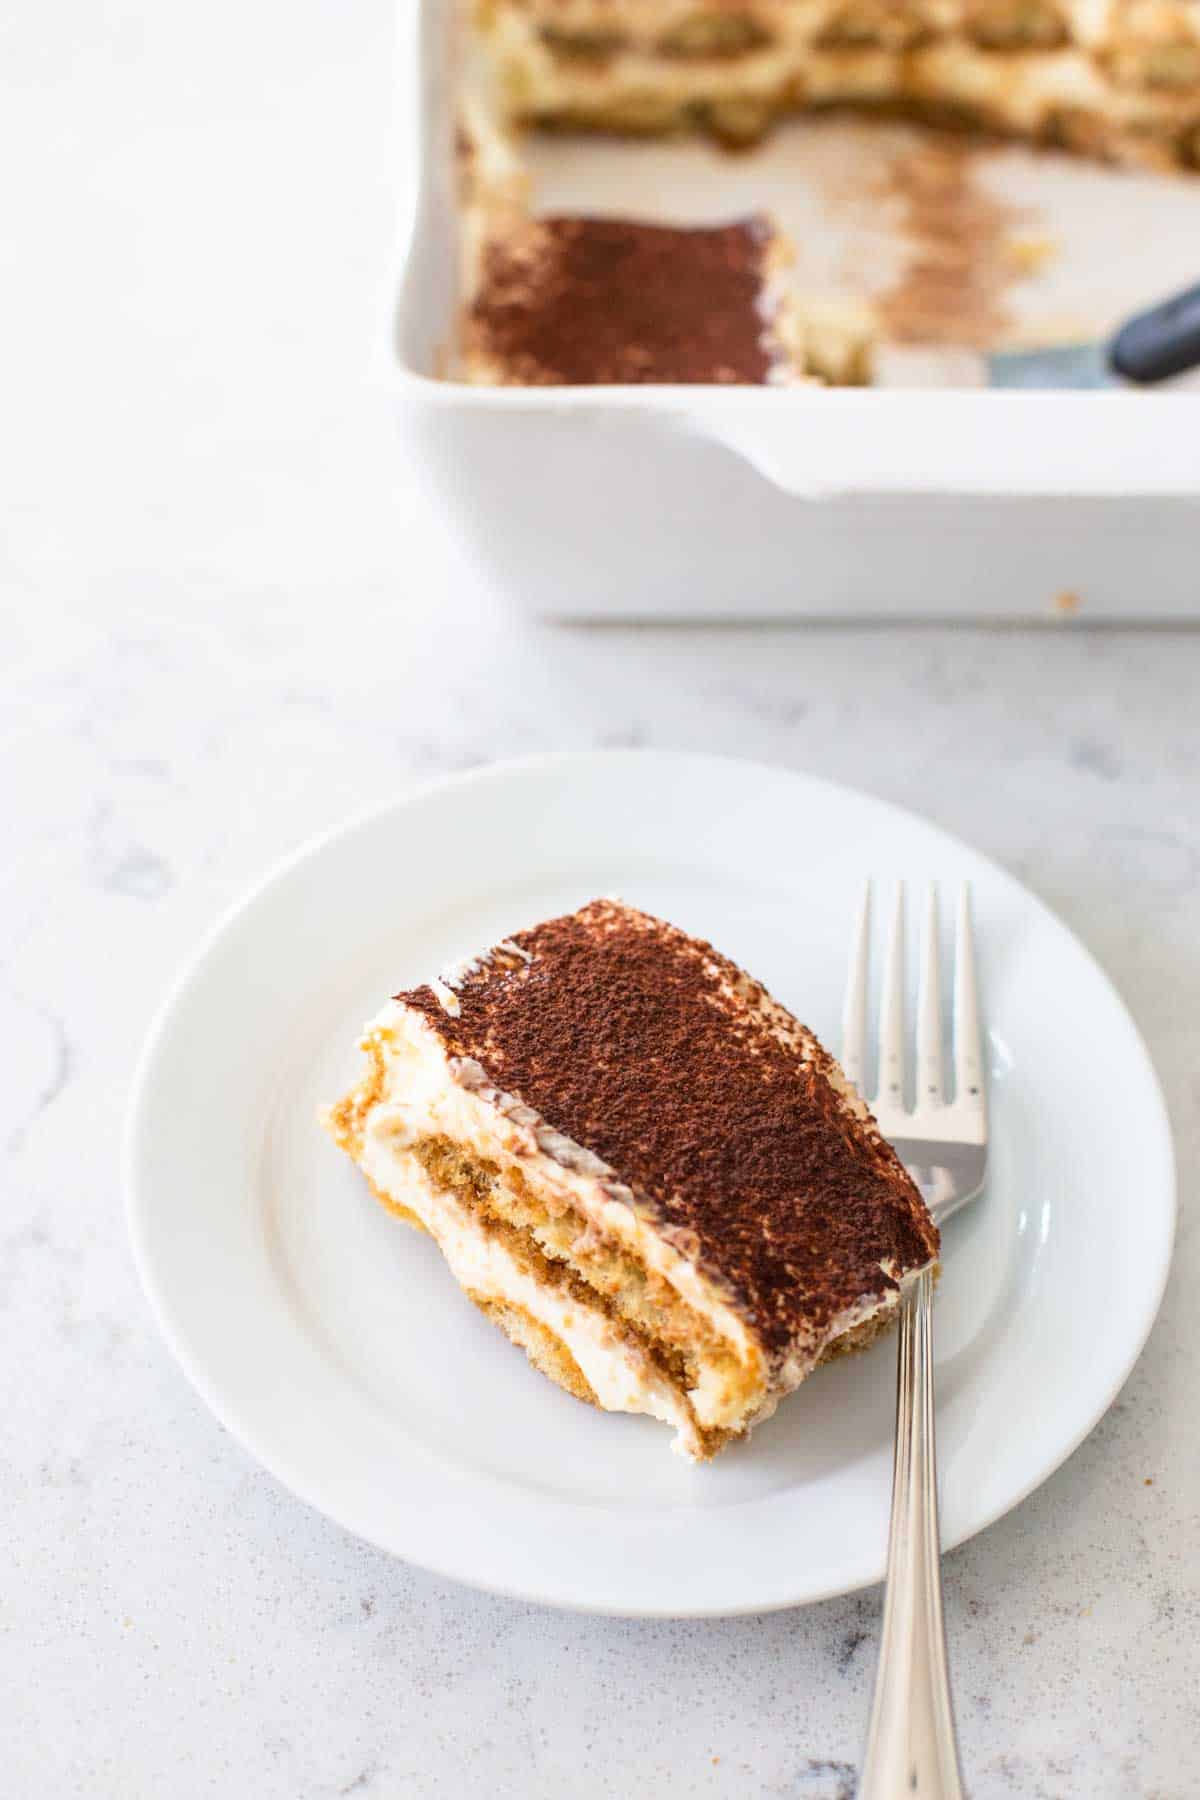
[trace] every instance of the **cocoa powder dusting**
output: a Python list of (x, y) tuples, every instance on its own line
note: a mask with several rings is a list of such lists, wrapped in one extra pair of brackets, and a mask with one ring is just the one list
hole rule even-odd
[[(531, 961), (496, 954), (476, 965), (455, 985), (460, 1013), (447, 1015), (428, 986), (395, 996), (421, 1012), (453, 1055), (474, 1058), (496, 1088), (520, 1098), (555, 1128), (601, 1157), (680, 1248), (725, 1289), (731, 1302), (776, 1358), (826, 1327), (845, 1309), (897, 1286), (889, 1270), (912, 1270), (937, 1253), (938, 1233), (902, 1165), (874, 1128), (850, 1116), (826, 1076), (832, 1061), (809, 1034), (785, 1043), (773, 1028), (766, 993), (709, 945), (615, 901), (598, 902), (514, 936)], [(785, 1035), (803, 1030), (784, 1014)]]
[(898, 156), (881, 179), (880, 194), (903, 204), (906, 214), (904, 229), (911, 243), (911, 257), (901, 277), (876, 303), (888, 338), (897, 343), (955, 344), (985, 349), (1000, 340), (1010, 323), (1004, 295), (1022, 273), (1009, 248), (1018, 227), (1027, 224), (1026, 214), (990, 196), (974, 179), (979, 151), (948, 134), (927, 135), (915, 149)]
[(663, 382), (764, 384), (772, 367), (761, 304), (771, 227), (757, 217), (716, 228), (674, 228), (606, 218), (554, 217), (529, 223), (521, 232), (491, 244), (486, 251), (479, 292), (467, 316), (468, 339), (473, 349), (498, 362), (508, 379), (534, 385)]

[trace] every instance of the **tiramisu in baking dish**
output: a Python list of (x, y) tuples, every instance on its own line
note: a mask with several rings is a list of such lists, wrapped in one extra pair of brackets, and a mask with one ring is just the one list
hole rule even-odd
[(755, 140), (782, 113), (830, 105), (887, 106), (957, 119), (1106, 156), (1190, 165), (1200, 156), (1200, 7), (1192, 0), (482, 0), (476, 26), (497, 68), (504, 108), (519, 121), (646, 133), (700, 127), (736, 144)]
[(835, 1061), (806, 1028), (713, 946), (617, 901), (601, 900), (523, 931), (425, 985), (396, 994), (365, 1031), (366, 1074), (325, 1119), (387, 1209), (432, 1234), (462, 1289), (542, 1371), (573, 1395), (605, 1410), (648, 1414), (670, 1425), (683, 1455), (706, 1460), (763, 1418), (822, 1361), (869, 1343), (893, 1318), (903, 1282), (937, 1258), (938, 1234), (919, 1193)]
[(767, 219), (753, 218), (710, 228), (681, 228), (599, 217), (529, 218), (487, 242), (463, 328), (463, 372), (470, 382), (521, 385), (667, 382), (784, 383), (804, 377), (798, 331), (780, 274), (787, 252)]
[[(889, 328), (863, 301), (811, 294), (788, 271), (789, 247), (778, 225), (764, 215), (732, 221), (715, 207), (707, 229), (684, 230), (649, 203), (639, 210), (639, 148), (631, 144), (620, 214), (541, 216), (521, 156), (521, 133), (532, 130), (605, 132), (635, 139), (693, 131), (743, 149), (761, 139), (780, 115), (837, 109), (931, 120), (1163, 170), (1200, 165), (1200, 0), (477, 0), (466, 8), (459, 142), (464, 258), (458, 341), (446, 372), (470, 383), (531, 386), (668, 383), (869, 385), (876, 377), (875, 348)], [(944, 276), (971, 287), (970, 259), (952, 233)]]

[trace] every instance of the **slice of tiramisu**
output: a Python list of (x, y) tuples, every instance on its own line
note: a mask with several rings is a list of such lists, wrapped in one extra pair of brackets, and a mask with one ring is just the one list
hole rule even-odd
[(545, 1373), (573, 1394), (607, 1410), (647, 1413), (675, 1427), (677, 1449), (705, 1459), (770, 1412), (820, 1361), (869, 1342), (894, 1314), (902, 1282), (936, 1259), (939, 1235), (915, 1187), (832, 1057), (766, 990), (708, 944), (617, 901), (601, 900), (520, 933), (426, 985), (397, 994), (366, 1030), (367, 1074), (325, 1119), (386, 1207), (431, 1232), (463, 1289)]
[(798, 337), (780, 275), (789, 253), (770, 222), (759, 216), (713, 227), (681, 228), (614, 218), (579, 216), (521, 218), (507, 208), (497, 227), (470, 233), (473, 248), (461, 334), (460, 375), (471, 383), (487, 385), (575, 385), (665, 383), (769, 384), (802, 379)]

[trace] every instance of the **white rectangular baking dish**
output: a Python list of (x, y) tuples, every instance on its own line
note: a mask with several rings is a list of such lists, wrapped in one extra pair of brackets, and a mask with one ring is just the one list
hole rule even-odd
[[(400, 68), (406, 111), (417, 123), (419, 165), (416, 204), (404, 256), (391, 350), (402, 426), (416, 440), (421, 466), (467, 542), (517, 602), (546, 615), (579, 618), (979, 618), (1159, 621), (1200, 619), (1200, 397), (1194, 392), (1035, 393), (666, 387), (567, 389), (473, 388), (435, 378), (438, 357), (450, 338), (457, 304), (458, 255), (452, 162), (455, 78), (449, 0), (400, 0)], [(1145, 256), (1146, 219), (1130, 213), (1130, 254)], [(712, 218), (730, 213), (713, 194)]]

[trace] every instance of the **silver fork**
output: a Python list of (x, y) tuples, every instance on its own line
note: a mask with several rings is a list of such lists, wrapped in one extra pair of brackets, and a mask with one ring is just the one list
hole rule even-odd
[[(933, 1275), (927, 1270), (906, 1285), (900, 1306), (896, 1436), (887, 1574), (880, 1650), (859, 1800), (961, 1800), (962, 1788), (946, 1654), (941, 1588), (931, 1334)], [(964, 884), (958, 902), (953, 1001), (955, 1093), (947, 1100), (943, 1073), (937, 889), (930, 886), (921, 941), (916, 1040), (915, 1104), (907, 1106), (904, 1005), (904, 887), (896, 888), (880, 1009), (877, 1093), (870, 1103), (883, 1134), (895, 1146), (939, 1225), (980, 1193), (987, 1169), (987, 1119), (969, 895)], [(842, 1066), (864, 1097), (871, 895), (868, 883), (857, 922), (846, 994)]]

